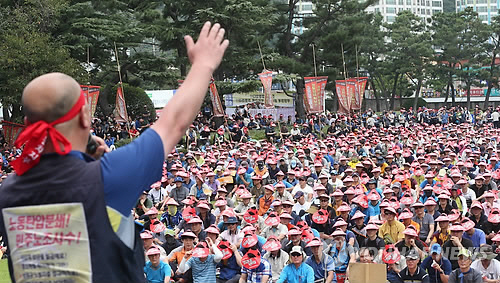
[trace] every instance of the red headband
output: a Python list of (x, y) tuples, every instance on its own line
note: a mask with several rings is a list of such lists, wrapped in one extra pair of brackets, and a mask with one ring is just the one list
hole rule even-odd
[(71, 143), (59, 132), (53, 126), (70, 120), (78, 114), (86, 102), (85, 97), (82, 91), (78, 100), (75, 104), (65, 115), (50, 123), (42, 120), (36, 122), (32, 124), (27, 124), (25, 129), (21, 132), (15, 142), (15, 146), (19, 148), (25, 144), (22, 154), (13, 161), (12, 165), (15, 170), (17, 175), (22, 175), (27, 171), (39, 163), (42, 152), (43, 153), (48, 136), (53, 145), (56, 152), (61, 155), (67, 155), (71, 150)]

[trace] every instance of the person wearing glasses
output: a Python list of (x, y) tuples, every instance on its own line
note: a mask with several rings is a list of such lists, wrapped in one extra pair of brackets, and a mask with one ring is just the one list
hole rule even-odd
[(291, 263), (286, 266), (282, 271), (279, 278), (276, 283), (285, 283), (283, 282), (292, 283), (314, 283), (314, 271), (312, 267), (305, 263), (306, 255), (302, 248), (299, 246), (294, 246), (291, 251), (290, 254)]
[(420, 259), (420, 255), (414, 248), (406, 255), (406, 261), (407, 267), (400, 271), (399, 275), (403, 283), (404, 282), (408, 282), (419, 283), (417, 282), (426, 283), (430, 283), (429, 276), (424, 269), (420, 268), (418, 264)]
[(386, 222), (381, 225), (379, 229), (379, 236), (385, 240), (386, 244), (396, 243), (404, 238), (403, 232), (405, 228), (404, 224), (396, 220), (396, 212), (394, 208), (390, 207), (385, 207), (383, 210), (386, 220)]

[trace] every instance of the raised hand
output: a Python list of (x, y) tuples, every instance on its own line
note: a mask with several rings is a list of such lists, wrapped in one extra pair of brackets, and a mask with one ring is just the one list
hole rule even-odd
[(230, 41), (224, 39), (225, 30), (217, 23), (212, 26), (210, 22), (206, 22), (200, 32), (198, 40), (195, 43), (192, 37), (188, 35), (183, 39), (185, 39), (188, 56), (192, 65), (198, 65), (205, 66), (213, 72), (217, 68), (221, 61), (224, 53)]

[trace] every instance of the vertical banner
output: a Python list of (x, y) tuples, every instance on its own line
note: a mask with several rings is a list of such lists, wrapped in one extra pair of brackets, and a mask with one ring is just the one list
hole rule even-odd
[(272, 95), (271, 91), (272, 81), (272, 71), (270, 71), (264, 70), (263, 72), (258, 74), (261, 81), (263, 85), (264, 93), (264, 104), (266, 108), (274, 108), (274, 104)]
[(359, 110), (361, 109), (364, 96), (365, 88), (367, 83), (368, 77), (356, 77), (355, 99), (353, 103), (353, 107), (351, 107), (355, 110)]
[(209, 87), (210, 95), (213, 107), (213, 110), (214, 116), (224, 116), (224, 111), (215, 83), (215, 81), (212, 77)]
[(17, 137), (24, 128), (25, 126), (23, 125), (7, 121), (2, 121), (2, 126), (3, 132), (5, 139), (9, 146), (10, 146), (14, 145), (14, 143)]
[(322, 76), (320, 77), (304, 77), (305, 85), (305, 92), (304, 103), (307, 113), (321, 113), (325, 111), (324, 106), (325, 89), (328, 77), (326, 76)]
[(128, 116), (126, 106), (126, 104), (122, 88), (122, 85), (120, 84), (117, 89), (116, 101), (114, 113), (115, 118), (117, 122), (128, 122)]
[(350, 78), (346, 80), (346, 90), (349, 102), (349, 111), (351, 111), (355, 109), (356, 105), (356, 83), (357, 79), (355, 78)]
[(336, 83), (336, 89), (339, 105), (339, 112), (344, 113), (348, 113), (350, 110), (350, 97), (348, 97), (347, 92), (346, 81), (344, 80), (338, 80), (334, 83)]
[(100, 86), (80, 85), (81, 88), (84, 94), (86, 100), (89, 106), (90, 115), (93, 119), (94, 116), (100, 92)]

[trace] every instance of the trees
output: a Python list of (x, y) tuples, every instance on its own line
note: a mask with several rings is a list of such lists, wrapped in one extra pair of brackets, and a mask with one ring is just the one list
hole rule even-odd
[[(257, 74), (263, 69), (258, 44), (260, 44), (267, 69), (278, 71), (277, 82), (292, 81), (298, 92), (286, 94), (295, 97), (297, 114), (303, 116), (304, 76), (314, 75), (313, 58), (313, 45), (316, 53), (317, 74), (330, 76), (327, 88), (335, 93), (334, 80), (360, 74), (369, 76), (369, 83), (377, 100), (377, 110), (380, 110), (380, 100), (389, 98), (390, 108), (394, 108), (396, 96), (406, 96), (412, 91), (416, 94), (415, 103), (422, 87), (428, 85), (455, 101), (457, 81), (467, 90), (485, 80), (488, 87), (486, 101), (496, 85), (500, 71), (495, 60), (500, 48), (500, 18), (494, 19), (491, 27), (485, 26), (471, 9), (455, 13), (436, 14), (428, 24), (408, 11), (401, 12), (392, 24), (383, 24), (381, 15), (365, 13), (365, 8), (374, 1), (336, 0), (314, 0), (314, 14), (301, 15), (299, 0), (217, 0), (213, 1), (135, 0), (109, 0), (95, 1), (73, 0), (49, 0), (41, 2), (32, 0), (24, 1), (5, 1), (0, 15), (4, 21), (0, 22), (2, 41), (0, 45), (0, 99), (8, 113), (7, 118), (20, 115), (19, 96), (25, 84), (36, 75), (55, 70), (63, 71), (78, 78), (81, 82), (102, 85), (99, 104), (106, 114), (112, 113), (107, 97), (114, 98), (113, 88), (119, 80), (114, 52), (116, 42), (123, 82), (144, 89), (177, 88), (177, 81), (185, 75), (189, 67), (183, 39), (184, 34), (196, 35), (202, 23), (208, 20), (221, 22), (231, 43), (224, 60), (214, 74), (222, 94), (242, 87), (229, 85), (229, 81), (252, 81), (242, 88), (256, 88), (259, 84)], [(343, 66), (342, 55), (346, 58), (346, 74)]]
[[(427, 67), (433, 52), (430, 40), (430, 34), (423, 19), (408, 11), (400, 12), (394, 23), (387, 26), (389, 31), (388, 36), (392, 39), (388, 44), (389, 46), (388, 57), (392, 59), (394, 65), (396, 65), (393, 93), (392, 94), (392, 100), (394, 100), (398, 75), (414, 84), (415, 90), (414, 108), (416, 108), (421, 88), (427, 74)], [(391, 108), (394, 108), (394, 102), (391, 102)]]
[(451, 89), (452, 104), (455, 105), (455, 79), (460, 79), (465, 85), (467, 96), (467, 107), (470, 107), (470, 89), (472, 85), (479, 84), (480, 72), (486, 53), (486, 47), (485, 43), (489, 39), (488, 27), (482, 23), (475, 12), (470, 7), (456, 14), (438, 14), (433, 17), (433, 27), (434, 33), (432, 39), (433, 45), (439, 49), (435, 56), (434, 60), (438, 63), (437, 74), (446, 75), (448, 84), (447, 89)]
[[(38, 6), (31, 5), (12, 7), (8, 6), (0, 9), (0, 17), (2, 21), (0, 25), (0, 64), (0, 101), (3, 107), (3, 116), (5, 120), (21, 122), (22, 112), (20, 100), (24, 86), (34, 78), (48, 72), (62, 72), (81, 80), (85, 80), (86, 74), (83, 68), (75, 59), (71, 58), (67, 49), (58, 44), (57, 40), (47, 33), (51, 28), (50, 19), (41, 16), (46, 15), (55, 15), (59, 13), (58, 6), (46, 7), (40, 10)], [(44, 9), (48, 14), (41, 13)]]

